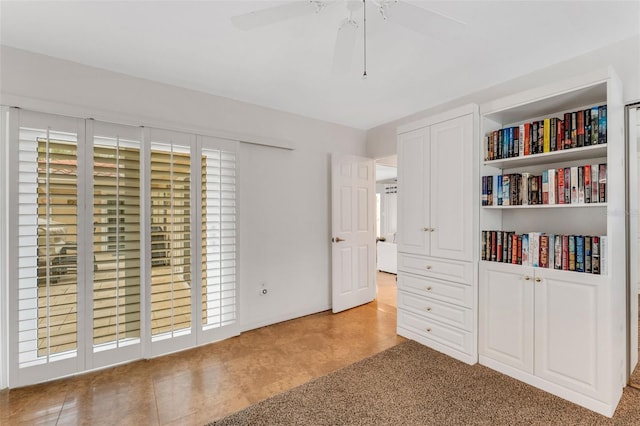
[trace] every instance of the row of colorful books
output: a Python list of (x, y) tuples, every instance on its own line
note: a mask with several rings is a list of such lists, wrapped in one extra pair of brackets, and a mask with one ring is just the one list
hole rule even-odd
[(604, 203), (607, 199), (607, 164), (597, 164), (544, 170), (541, 175), (533, 175), (529, 173), (522, 173), (486, 176), (482, 177), (481, 205), (487, 206), (531, 205), (546, 204), (569, 204)]
[(605, 144), (607, 140), (607, 105), (602, 105), (583, 110), (565, 113), (563, 118), (552, 117), (490, 132), (485, 136), (485, 161), (515, 157), (518, 157), (601, 144)]
[(607, 275), (606, 253), (607, 249), (607, 236), (601, 236), (565, 235), (534, 232), (522, 234), (506, 231), (487, 230), (482, 232), (482, 260), (528, 266)]

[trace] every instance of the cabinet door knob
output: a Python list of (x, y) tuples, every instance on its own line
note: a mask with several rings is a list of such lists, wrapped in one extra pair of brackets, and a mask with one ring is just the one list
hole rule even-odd
[(431, 228), (430, 227), (429, 232), (434, 232), (435, 230), (435, 228)]
[(427, 332), (431, 332), (431, 328), (427, 328), (426, 330)]
[(431, 288), (433, 287), (430, 286), (426, 287), (427, 292), (428, 291), (431, 291), (433, 289)]
[(538, 284), (539, 283), (543, 280), (539, 277), (536, 277), (535, 280)]
[(431, 311), (432, 308), (431, 307), (427, 307), (426, 310), (427, 311)]
[(525, 281), (529, 281), (531, 278), (530, 277), (525, 275), (524, 278)]
[(432, 269), (432, 266), (430, 265), (426, 265), (426, 269), (428, 270)]
[(427, 227), (423, 227), (422, 230), (426, 232), (427, 232), (431, 229)]

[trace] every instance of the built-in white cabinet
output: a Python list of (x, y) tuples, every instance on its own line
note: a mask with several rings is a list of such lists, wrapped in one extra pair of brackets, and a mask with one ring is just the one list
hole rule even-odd
[[(479, 242), (482, 259), (479, 263), (479, 362), (485, 365), (607, 416), (612, 416), (620, 399), (624, 385), (627, 344), (626, 292), (627, 284), (625, 199), (626, 195), (624, 127), (621, 86), (617, 77), (610, 68), (489, 102), (480, 106), (482, 149), (478, 180), (485, 176), (516, 176), (541, 175), (562, 169), (578, 169), (586, 165), (607, 164), (606, 178), (600, 176), (599, 183), (606, 183), (606, 200), (595, 203), (585, 203), (518, 205), (488, 205), (480, 207)], [(493, 132), (565, 116), (576, 111), (598, 110), (606, 105), (606, 142), (555, 150), (530, 155), (516, 154), (508, 158), (494, 159), (485, 157)], [(600, 274), (557, 269), (549, 255), (550, 267), (536, 267), (519, 264), (521, 257), (511, 257), (508, 264), (486, 256), (487, 240), (484, 231), (511, 232), (518, 236), (542, 233), (557, 240), (557, 235), (582, 236), (606, 237), (606, 245), (601, 248)]]
[(497, 361), (505, 366), (595, 398), (600, 398), (604, 389), (602, 385), (607, 379), (601, 375), (606, 370), (598, 367), (599, 362), (608, 357), (609, 348), (598, 344), (598, 339), (607, 328), (609, 322), (606, 309), (607, 296), (600, 277), (593, 275), (528, 267), (492, 262), (480, 262), (480, 275), (482, 287), (479, 300), (480, 322), (479, 341), (481, 361)]
[(399, 251), (405, 253), (419, 254), (441, 258), (471, 261), (472, 257), (473, 191), (473, 148), (469, 146), (473, 139), (473, 116), (469, 114), (410, 131), (399, 135), (398, 147), (399, 205), (398, 213)]
[(472, 105), (399, 128), (398, 148), (398, 334), (417, 341), (470, 364), (477, 362), (477, 254), (476, 245), (478, 205), (476, 190), (476, 177), (478, 144), (477, 139), (478, 121), (477, 106)]

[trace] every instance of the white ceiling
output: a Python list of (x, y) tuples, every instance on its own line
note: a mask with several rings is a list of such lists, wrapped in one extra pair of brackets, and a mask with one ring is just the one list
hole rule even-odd
[(362, 129), (367, 129), (621, 40), (640, 33), (640, 1), (410, 1), (416, 5), (454, 17), (467, 25), (448, 24), (437, 16), (425, 23), (434, 33), (425, 35), (381, 19), (372, 0), (367, 1), (368, 79), (362, 80), (362, 36), (359, 30), (352, 66), (344, 75), (332, 73), (333, 51), (339, 24), (347, 15), (347, 4), (340, 0), (316, 14), (299, 17), (248, 31), (238, 30), (230, 21), (230, 17), (288, 2), (276, 1), (91, 1), (42, 2), (1, 0), (0, 5), (0, 43), (81, 63)]

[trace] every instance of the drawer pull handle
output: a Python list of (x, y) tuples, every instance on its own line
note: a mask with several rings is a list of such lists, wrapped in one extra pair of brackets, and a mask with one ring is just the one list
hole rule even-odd
[(428, 270), (432, 269), (432, 266), (430, 265), (426, 265), (426, 269)]
[(434, 229), (427, 227), (423, 227), (422, 230), (426, 232), (430, 232)]
[(431, 332), (431, 328), (427, 328), (426, 330), (427, 332)]
[(528, 276), (524, 276), (524, 280), (527, 281), (529, 281), (531, 278)]
[(433, 289), (431, 288), (433, 287), (430, 286), (426, 287), (427, 292), (428, 291), (431, 291)]
[(426, 311), (430, 312), (428, 311), (431, 311), (432, 308), (431, 307), (427, 307), (426, 310)]
[(535, 280), (538, 284), (539, 283), (543, 280), (539, 277), (536, 277)]
[(429, 232), (433, 232), (436, 230), (434, 228), (430, 228), (429, 231)]

